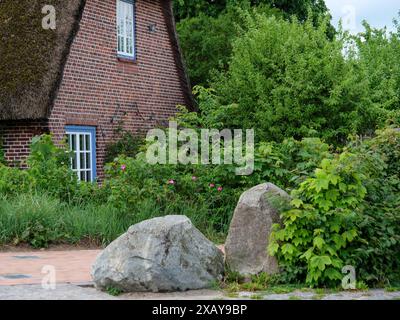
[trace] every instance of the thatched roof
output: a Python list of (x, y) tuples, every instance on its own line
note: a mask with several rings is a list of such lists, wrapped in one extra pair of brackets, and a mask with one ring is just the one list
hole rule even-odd
[[(37, 119), (46, 118), (55, 96), (72, 40), (79, 26), (79, 23), (85, 0), (0, 0), (0, 116), (0, 120), (29, 119)], [(42, 8), (46, 5), (54, 5), (57, 15), (57, 30), (45, 30), (42, 26), (42, 19), (46, 16), (42, 12)]]
[[(64, 68), (72, 42), (79, 28), (79, 24), (86, 1), (91, 0), (0, 0), (0, 120), (13, 120), (44, 119), (48, 117), (61, 81)], [(162, 0), (165, 16), (176, 58), (176, 62), (179, 70), (182, 87), (185, 92), (188, 106), (192, 106), (189, 81), (186, 75), (183, 61), (179, 48), (171, 5), (171, 0)], [(57, 15), (57, 30), (46, 30), (42, 28), (42, 20), (44, 16), (41, 9), (46, 5), (54, 5)]]
[(189, 79), (183, 55), (179, 41), (179, 37), (177, 32), (176, 25), (173, 8), (173, 0), (166, 0), (162, 2), (166, 24), (174, 53), (175, 61), (178, 71), (184, 95), (186, 106), (190, 111), (197, 111), (197, 109), (191, 89), (190, 79)]

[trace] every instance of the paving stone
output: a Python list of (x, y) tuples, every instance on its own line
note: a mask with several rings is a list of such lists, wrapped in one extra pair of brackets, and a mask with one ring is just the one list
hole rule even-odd
[[(41, 284), (42, 280), (46, 275), (46, 266), (54, 267), (57, 283), (86, 283), (92, 281), (90, 273), (91, 267), (97, 256), (101, 250), (72, 250), (70, 251), (51, 251), (29, 252), (6, 252), (0, 253), (0, 286), (5, 285), (32, 284)], [(4, 275), (24, 275), (24, 277), (7, 277)]]

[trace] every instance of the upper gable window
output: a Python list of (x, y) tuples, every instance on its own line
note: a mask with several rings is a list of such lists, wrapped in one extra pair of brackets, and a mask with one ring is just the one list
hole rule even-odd
[(134, 0), (117, 0), (117, 26), (118, 48), (118, 55), (120, 56), (135, 59), (135, 35), (134, 12)]

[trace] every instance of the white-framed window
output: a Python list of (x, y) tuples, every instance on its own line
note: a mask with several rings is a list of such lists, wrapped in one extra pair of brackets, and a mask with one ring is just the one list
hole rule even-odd
[(71, 162), (71, 166), (72, 170), (76, 173), (80, 181), (90, 182), (94, 182), (96, 178), (96, 131), (95, 127), (67, 126), (66, 131), (67, 139), (69, 147), (72, 152)]
[(117, 0), (117, 27), (118, 49), (118, 55), (124, 57), (135, 59), (135, 41), (134, 4), (134, 0)]

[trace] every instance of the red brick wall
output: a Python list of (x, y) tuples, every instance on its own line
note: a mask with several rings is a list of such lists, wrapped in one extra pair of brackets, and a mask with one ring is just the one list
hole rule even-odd
[[(55, 133), (56, 139), (60, 140), (64, 135), (65, 125), (89, 125), (97, 127), (97, 174), (102, 177), (106, 144), (113, 140), (115, 130), (122, 121), (126, 130), (134, 132), (143, 132), (163, 122), (175, 113), (177, 104), (185, 104), (185, 97), (174, 55), (173, 47), (160, 0), (136, 0), (136, 62), (121, 61), (117, 58), (116, 15), (116, 0), (87, 0), (80, 25), (80, 29), (74, 40), (65, 68), (62, 82), (49, 121), (50, 130)], [(148, 24), (156, 24), (156, 32), (151, 34), (148, 30)]]
[(0, 137), (5, 153), (6, 161), (12, 166), (17, 166), (22, 168), (26, 167), (26, 159), (29, 154), (29, 147), (32, 137), (48, 132), (46, 121), (9, 121), (0, 123)]

